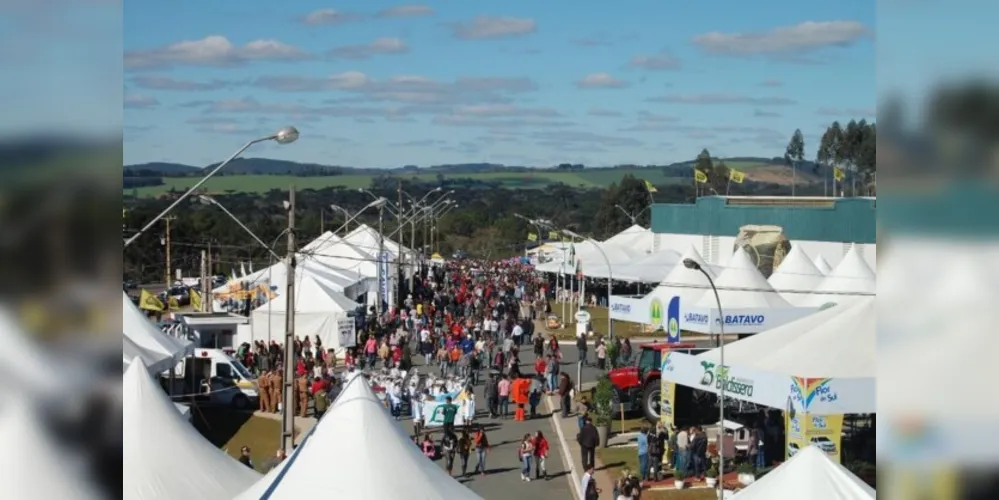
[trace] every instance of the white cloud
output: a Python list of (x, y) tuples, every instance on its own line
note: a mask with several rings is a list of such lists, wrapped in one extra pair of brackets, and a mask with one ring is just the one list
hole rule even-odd
[(370, 43), (357, 45), (350, 45), (336, 48), (330, 51), (330, 55), (337, 58), (349, 59), (356, 60), (367, 59), (377, 55), (396, 54), (406, 53), (409, 49), (405, 42), (397, 38), (378, 38)]
[(123, 107), (127, 109), (147, 109), (155, 107), (160, 104), (158, 100), (152, 97), (144, 95), (128, 93), (123, 97)]
[(376, 15), (383, 18), (402, 17), (412, 17), (430, 15), (434, 14), (435, 12), (433, 8), (427, 5), (417, 4), (409, 4), (392, 7), (381, 11)]
[(726, 104), (744, 104), (760, 106), (780, 106), (793, 105), (798, 102), (790, 98), (778, 97), (754, 97), (732, 94), (716, 94), (708, 93), (706, 94), (670, 95), (646, 99), (650, 102), (682, 104), (707, 105)]
[(718, 55), (747, 57), (765, 55), (776, 56), (799, 55), (830, 47), (840, 47), (853, 45), (863, 39), (872, 37), (873, 31), (863, 24), (855, 21), (839, 21), (817, 22), (808, 21), (796, 25), (775, 28), (766, 32), (732, 33), (711, 32), (694, 37), (693, 43), (705, 52)]
[(313, 26), (331, 25), (358, 20), (360, 16), (356, 14), (343, 12), (332, 9), (320, 9), (307, 14), (300, 19), (305, 24)]
[(132, 83), (139, 88), (154, 90), (193, 91), (210, 91), (222, 89), (231, 86), (233, 83), (223, 80), (215, 80), (203, 82), (180, 80), (167, 76), (153, 75), (140, 75), (131, 79)]
[(587, 113), (589, 116), (602, 117), (618, 117), (622, 116), (622, 113), (618, 111), (599, 108), (590, 108)]
[(497, 17), (482, 16), (463, 23), (455, 23), (452, 28), (453, 37), (466, 40), (506, 38), (527, 35), (536, 32), (537, 24), (535, 20), (529, 18)]
[(823, 107), (817, 110), (817, 114), (824, 116), (847, 118), (854, 118), (858, 119), (875, 117), (877, 113), (874, 108), (843, 108)]
[(769, 79), (764, 81), (759, 84), (762, 87), (774, 88), (783, 86), (783, 82), (782, 82), (778, 80)]
[(673, 70), (677, 70), (681, 68), (681, 64), (680, 60), (666, 53), (663, 53), (649, 56), (645, 55), (634, 56), (629, 62), (629, 67), (657, 71)]
[(627, 82), (616, 78), (609, 74), (605, 73), (593, 73), (582, 78), (575, 83), (577, 87), (585, 89), (610, 88), (622, 88), (627, 86)]
[(264, 39), (252, 41), (242, 46), (235, 45), (224, 36), (212, 35), (200, 40), (179, 42), (162, 47), (152, 49), (127, 51), (124, 55), (124, 64), (127, 69), (143, 69), (166, 68), (177, 66), (207, 66), (216, 67), (235, 66), (254, 61), (289, 61), (307, 59), (309, 54), (296, 47), (274, 40)]

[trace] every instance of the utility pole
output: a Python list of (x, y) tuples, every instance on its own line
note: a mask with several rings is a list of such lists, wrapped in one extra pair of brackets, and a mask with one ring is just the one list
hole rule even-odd
[(379, 245), (377, 263), (377, 278), (379, 285), (379, 289), (376, 304), (376, 314), (380, 323), (383, 312), (383, 299), (386, 303), (388, 298), (386, 295), (390, 295), (388, 282), (390, 278), (385, 273), (388, 264), (385, 253), (383, 230), (383, 217), (384, 205), (379, 207), (378, 218), (378, 229)]
[(295, 412), (294, 397), (294, 377), (295, 373), (294, 346), (294, 337), (295, 323), (294, 319), (295, 305), (294, 286), (296, 274), (295, 243), (295, 189), (293, 185), (289, 191), (287, 248), (286, 267), (286, 330), (284, 350), (282, 414), (282, 448), (287, 457), (292, 453), (294, 445), (294, 416)]
[[(414, 214), (410, 221), (411, 230), (410, 235), (410, 244), (411, 258), (410, 260), (412, 264), (410, 271), (409, 282), (409, 290), (410, 294), (414, 293), (414, 284), (416, 265), (415, 238), (415, 228), (416, 220), (415, 222), (416, 215)], [(413, 211), (415, 212), (415, 206)]]
[(213, 255), (213, 251), (211, 242), (209, 241), (208, 245), (207, 266), (207, 272), (209, 280), (209, 287), (213, 289), (214, 278)]
[(171, 221), (177, 218), (172, 216), (163, 217), (165, 224), (165, 236), (164, 240), (165, 252), (165, 280), (164, 284), (168, 290), (173, 282), (171, 264)]
[(396, 281), (394, 284), (394, 289), (396, 297), (395, 303), (397, 307), (401, 307), (402, 303), (401, 294), (403, 280), (402, 275), (401, 259), (403, 255), (401, 242), (405, 240), (401, 230), (402, 226), (402, 185), (401, 178), (398, 182), (398, 199), (396, 209), (397, 226), (400, 227), (397, 245), (397, 254), (395, 257), (396, 266), (395, 273)]
[(200, 312), (206, 312), (205, 302), (205, 298), (209, 293), (209, 282), (207, 276), (207, 256), (208, 252), (202, 249), (201, 254), (200, 273), (201, 293), (202, 299), (200, 305)]

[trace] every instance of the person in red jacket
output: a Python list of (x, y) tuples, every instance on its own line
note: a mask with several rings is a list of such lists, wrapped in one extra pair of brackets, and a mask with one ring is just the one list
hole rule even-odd
[(534, 363), (534, 368), (538, 377), (543, 379), (545, 372), (546, 366), (546, 362), (544, 357), (539, 356), (536, 360), (535, 365)]
[(296, 363), (296, 377), (301, 377), (307, 375), (307, 370), (304, 362), (302, 359), (298, 359)]
[(541, 431), (537, 431), (534, 437), (534, 452), (536, 467), (535, 478), (539, 480), (543, 478), (546, 480), (548, 479), (546, 467), (546, 459), (549, 453), (549, 443)]

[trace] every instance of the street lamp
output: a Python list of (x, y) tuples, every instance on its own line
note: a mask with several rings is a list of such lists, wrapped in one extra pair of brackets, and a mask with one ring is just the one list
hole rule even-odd
[[(719, 294), (715, 284), (710, 274), (695, 260), (688, 258), (683, 260), (683, 265), (688, 269), (698, 271), (706, 277), (711, 287), (715, 297), (718, 310), (720, 333), (718, 338), (719, 348), (719, 365), (721, 368), (718, 373), (725, 374), (724, 339), (724, 316)], [(725, 403), (725, 380), (719, 380), (719, 425), (717, 446), (719, 459), (719, 479), (718, 483), (719, 493), (719, 498), (722, 498), (724, 489), (723, 485), (724, 467), (724, 448), (723, 443), (724, 439)]]
[(625, 216), (629, 218), (632, 224), (633, 225), (637, 223), (637, 217), (635, 216), (630, 213), (620, 205), (615, 203), (614, 207), (620, 210)]
[(603, 258), (608, 268), (607, 286), (608, 304), (608, 339), (614, 340), (613, 321), (610, 312), (610, 304), (612, 292), (612, 270), (610, 261), (603, 249), (601, 248), (599, 243), (591, 238), (585, 237), (567, 229), (562, 229), (561, 232), (568, 236), (588, 241), (594, 245)]
[(123, 247), (127, 248), (144, 233), (204, 184), (218, 172), (247, 149), (251, 146), (257, 143), (273, 140), (280, 144), (289, 144), (297, 140), (299, 136), (299, 131), (294, 127), (289, 126), (282, 128), (272, 135), (252, 140), (248, 142), (228, 158), (217, 166), (179, 197), (165, 209), (125, 242)]
[(219, 208), (245, 232), (253, 238), (258, 243), (263, 247), (277, 260), (283, 259), (275, 253), (272, 248), (268, 246), (255, 234), (217, 200), (207, 195), (199, 195), (198, 198), (201, 203), (205, 205), (213, 205)]

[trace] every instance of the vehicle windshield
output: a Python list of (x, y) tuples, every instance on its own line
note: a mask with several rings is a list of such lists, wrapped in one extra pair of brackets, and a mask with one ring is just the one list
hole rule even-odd
[(661, 361), (661, 353), (659, 350), (651, 349), (641, 349), (636, 364), (639, 371), (643, 373), (654, 369), (658, 369)]
[(253, 380), (253, 376), (251, 372), (240, 362), (234, 358), (230, 356), (226, 355), (229, 360), (231, 364), (235, 369), (241, 379), (246, 380)]

